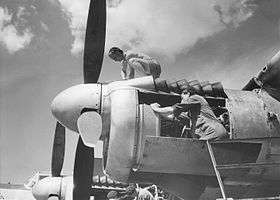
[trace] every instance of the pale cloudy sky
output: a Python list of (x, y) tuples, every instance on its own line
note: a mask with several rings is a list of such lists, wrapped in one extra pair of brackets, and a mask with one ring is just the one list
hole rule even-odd
[[(82, 62), (83, 40), (89, 0), (12, 0), (1, 0), (0, 5), (0, 130), (1, 135), (0, 144), (0, 182), (21, 183), (36, 170), (49, 171), (51, 151), (55, 121), (51, 115), (49, 106), (54, 96), (60, 91), (68, 87), (82, 82)], [(216, 81), (222, 81), (227, 88), (241, 88), (265, 63), (268, 59), (280, 49), (280, 1), (276, 0), (175, 0), (108, 0), (108, 23), (106, 45), (106, 49), (116, 45), (129, 49), (145, 52), (157, 58), (163, 67), (162, 78), (171, 78), (176, 79), (183, 78)], [(119, 66), (105, 56), (103, 67), (100, 80), (105, 81), (119, 79)], [(71, 171), (73, 164), (73, 155), (76, 144), (76, 135), (69, 133), (67, 140), (67, 157), (64, 170)]]

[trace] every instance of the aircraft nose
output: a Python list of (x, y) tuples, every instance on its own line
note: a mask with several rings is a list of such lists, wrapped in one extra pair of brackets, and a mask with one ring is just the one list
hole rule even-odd
[(63, 91), (56, 96), (52, 102), (51, 107), (52, 113), (57, 120), (66, 127), (73, 131), (78, 132), (77, 121), (83, 110), (84, 109), (96, 110), (100, 114), (101, 98), (101, 84), (81, 84), (69, 88)]

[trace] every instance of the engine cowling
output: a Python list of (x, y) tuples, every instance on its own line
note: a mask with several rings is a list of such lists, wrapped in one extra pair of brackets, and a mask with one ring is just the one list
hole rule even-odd
[(108, 175), (115, 180), (123, 182), (127, 182), (131, 170), (135, 164), (137, 155), (137, 144), (139, 132), (139, 117), (138, 94), (136, 89), (130, 88), (115, 90), (110, 93), (111, 109), (111, 118), (109, 140), (106, 165), (105, 170)]

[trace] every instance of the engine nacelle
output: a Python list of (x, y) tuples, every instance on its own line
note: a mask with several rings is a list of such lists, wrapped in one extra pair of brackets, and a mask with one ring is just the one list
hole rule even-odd
[(107, 174), (113, 179), (122, 182), (127, 182), (129, 179), (131, 170), (138, 170), (140, 159), (142, 158), (145, 144), (145, 139), (147, 135), (156, 136), (159, 131), (158, 128), (158, 119), (152, 110), (149, 105), (140, 104), (141, 100), (138, 89), (128, 87), (126, 88), (119, 89), (110, 92), (111, 113), (110, 116), (110, 132), (108, 142), (104, 143), (105, 154), (103, 157), (105, 160), (105, 166), (104, 168)]
[(32, 193), (35, 199), (38, 200), (48, 200), (52, 199), (63, 200), (72, 200), (73, 182), (73, 178), (71, 177), (47, 177), (38, 181), (32, 188)]

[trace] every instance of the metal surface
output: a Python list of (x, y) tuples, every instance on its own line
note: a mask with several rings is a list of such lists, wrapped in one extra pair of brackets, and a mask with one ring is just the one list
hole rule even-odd
[(205, 143), (201, 141), (188, 139), (178, 138), (156, 137), (146, 137), (145, 147), (139, 170), (147, 172), (164, 173), (190, 174), (203, 175), (214, 175), (214, 173), (207, 149)]
[(63, 177), (45, 177), (37, 182), (32, 188), (32, 193), (36, 200), (37, 198), (38, 200), (45, 199), (49, 199), (47, 198), (51, 195), (55, 196), (62, 197), (61, 185)]
[[(239, 142), (257, 144), (261, 145), (261, 148), (258, 154), (258, 158), (257, 158), (256, 162), (251, 162), (233, 163), (229, 164), (223, 163), (225, 164), (218, 163), (222, 167), (241, 170), (242, 169), (247, 169), (251, 168), (251, 169), (248, 174), (248, 176), (258, 177), (258, 178), (270, 180), (279, 180), (280, 178), (280, 168), (277, 163), (280, 163), (280, 138), (263, 138), (251, 139), (249, 138), (247, 139), (224, 140), (215, 141), (215, 144), (220, 144), (226, 145), (229, 143), (236, 142), (241, 143)], [(246, 152), (247, 154), (246, 150), (245, 148), (245, 154)]]
[(269, 114), (262, 99), (258, 95), (256, 92), (235, 90), (234, 90), (224, 90), (228, 97), (227, 106), (229, 112), (231, 135), (232, 139), (251, 138), (276, 137), (280, 137), (277, 130), (270, 128), (270, 123)]
[(259, 73), (257, 77), (257, 78), (262, 84), (266, 85), (266, 84), (274, 88), (280, 88), (280, 50), (278, 53), (274, 55), (268, 63)]
[(120, 89), (130, 87), (132, 87), (146, 90), (155, 91), (155, 88), (153, 76), (146, 76), (142, 77), (131, 79), (126, 80), (118, 81), (111, 82), (108, 86), (110, 89), (110, 91), (115, 91), (113, 90)]
[(79, 131), (79, 135), (80, 135), (82, 139), (84, 144), (89, 147), (95, 147), (97, 143), (98, 142), (102, 132), (102, 121), (101, 117), (97, 112), (93, 111), (89, 111), (81, 114), (77, 122), (78, 127)]
[(233, 169), (242, 169), (258, 167), (280, 167), (280, 163), (276, 163), (278, 162), (274, 163), (252, 163), (238, 164), (222, 165), (216, 165), (217, 169), (228, 169), (226, 170)]
[[(280, 144), (279, 135), (280, 127), (279, 125), (280, 103), (275, 99), (269, 95), (264, 90), (249, 92), (226, 90), (229, 100), (227, 103), (227, 107), (229, 111), (230, 117), (231, 130), (232, 138), (245, 138), (243, 139), (257, 138), (262, 139), (262, 147), (256, 165), (250, 169), (249, 175), (256, 176), (271, 180), (276, 180), (280, 178), (280, 167), (272, 164), (280, 162)], [(245, 165), (238, 167), (241, 168), (250, 167)], [(251, 141), (259, 142), (254, 139)], [(272, 166), (268, 166), (271, 162)]]
[(122, 90), (116, 90), (110, 93), (111, 105), (111, 118), (110, 137), (108, 149), (107, 162), (105, 170), (108, 175), (114, 179), (118, 181), (126, 182), (129, 176), (130, 171), (132, 167), (136, 161), (136, 147), (139, 131), (139, 114), (138, 97), (136, 89), (124, 89)]
[[(145, 144), (144, 153), (139, 166), (139, 171), (147, 172), (162, 173), (190, 174), (195, 175), (206, 175), (211, 176), (215, 175), (205, 141), (200, 141), (196, 139), (180, 138), (161, 137), (147, 136)], [(258, 156), (261, 144), (242, 143), (238, 142), (237, 143), (217, 144), (213, 144), (213, 149), (218, 164), (225, 164), (240, 163), (255, 162)], [(223, 176), (239, 175), (248, 173), (248, 171), (241, 171), (243, 170), (235, 172), (223, 172)]]
[(280, 112), (280, 102), (274, 98), (269, 95), (266, 91), (262, 90), (261, 89), (258, 93), (259, 98), (261, 98), (264, 104), (264, 109), (267, 113), (267, 121), (268, 125), (271, 130), (272, 131), (276, 133), (275, 135), (280, 136), (280, 126), (279, 122)]
[(156, 125), (158, 120), (156, 116), (153, 111), (149, 105), (141, 104), (143, 105), (139, 105), (139, 132), (137, 141), (138, 141), (137, 147), (137, 151), (136, 155), (137, 155), (136, 165), (132, 168), (137, 169), (141, 159), (142, 158), (145, 144), (145, 137), (148, 136), (156, 136), (157, 131), (157, 127)]
[(173, 92), (181, 94), (184, 91), (190, 91), (194, 92), (199, 95), (205, 96), (206, 95), (214, 97), (226, 97), (222, 84), (219, 82), (212, 83), (206, 82), (199, 82), (198, 80), (194, 80), (188, 81), (185, 79), (180, 80), (175, 82), (170, 82), (166, 80), (159, 79), (155, 79), (155, 86), (156, 90), (166, 92)]
[(85, 109), (93, 109), (100, 113), (101, 108), (101, 84), (81, 84), (69, 88), (63, 91), (56, 96), (51, 105), (52, 113), (61, 124), (73, 131), (78, 132), (77, 121), (84, 108)]
[[(259, 155), (257, 162), (258, 163), (280, 163), (280, 138), (266, 138), (262, 143), (262, 148)], [(280, 178), (280, 167), (274, 166), (261, 166), (256, 168), (256, 167), (251, 170), (250, 171), (250, 175), (263, 177), (264, 178), (271, 180), (279, 180)]]

